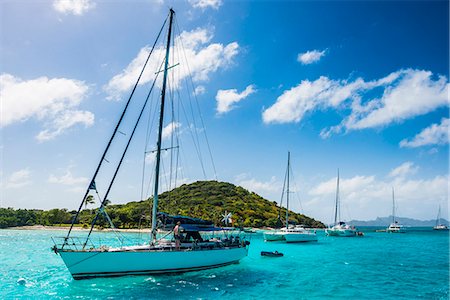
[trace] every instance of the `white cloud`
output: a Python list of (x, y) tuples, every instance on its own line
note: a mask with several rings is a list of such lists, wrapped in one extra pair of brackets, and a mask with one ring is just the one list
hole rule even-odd
[(380, 99), (374, 99), (367, 103), (367, 107), (372, 108), (367, 111), (354, 110), (344, 125), (349, 129), (357, 129), (372, 128), (387, 125), (394, 122), (400, 122), (406, 119), (431, 112), (437, 108), (448, 105), (448, 83), (446, 77), (440, 76), (436, 81), (432, 79), (432, 73), (429, 71), (407, 69), (399, 71), (399, 77), (394, 84), (387, 87)]
[(68, 170), (66, 170), (65, 174), (59, 177), (56, 176), (52, 174), (49, 176), (48, 181), (50, 183), (68, 185), (72, 186), (73, 185), (83, 184), (87, 184), (88, 180), (88, 178), (84, 177), (73, 177), (72, 173), (71, 172), (69, 168)]
[(450, 119), (446, 118), (443, 118), (440, 124), (434, 124), (424, 129), (411, 140), (409, 142), (406, 138), (400, 142), (400, 147), (408, 147), (412, 148), (424, 146), (429, 145), (443, 145), (449, 143), (449, 135)]
[[(174, 51), (171, 47), (171, 56), (175, 64), (180, 63), (172, 69), (175, 80), (171, 83), (173, 88), (179, 88), (181, 82), (191, 74), (194, 82), (201, 82), (208, 81), (210, 74), (222, 68), (226, 68), (232, 64), (233, 58), (237, 55), (239, 47), (238, 43), (234, 42), (225, 45), (218, 43), (214, 43), (208, 44), (213, 36), (211, 32), (205, 29), (198, 28), (189, 32), (184, 31), (175, 41), (176, 45), (183, 46), (184, 51)], [(114, 100), (119, 100), (122, 93), (132, 87), (135, 83), (147, 57), (150, 50), (149, 45), (140, 50), (137, 56), (132, 61), (123, 71), (112, 78), (104, 88), (109, 95), (109, 99)], [(141, 85), (155, 79), (155, 70), (160, 70), (162, 60), (165, 55), (165, 49), (162, 47), (156, 47), (142, 76), (140, 83)], [(161, 87), (161, 80), (162, 76), (159, 76), (157, 84)]]
[(77, 124), (82, 124), (86, 127), (92, 126), (94, 123), (94, 114), (90, 112), (86, 111), (65, 111), (61, 115), (54, 119), (51, 125), (51, 129), (46, 129), (40, 132), (36, 137), (38, 141), (42, 142), (53, 139), (57, 136), (61, 134), (67, 129)]
[[(403, 177), (394, 178), (394, 180), (380, 180), (373, 176), (355, 176), (350, 178), (341, 178), (340, 183), (341, 213), (342, 219), (347, 220), (355, 219), (360, 220), (369, 220), (390, 215), (392, 210), (392, 186), (395, 190), (397, 211), (400, 217), (408, 217), (422, 219), (430, 219), (430, 215), (434, 215), (438, 203), (446, 203), (448, 195), (447, 191), (449, 176), (438, 176), (428, 179), (418, 179), (416, 180)], [(327, 223), (331, 222), (333, 217), (336, 186), (336, 177), (319, 183), (308, 192), (309, 197), (303, 201), (304, 205), (313, 216)]]
[(162, 138), (163, 140), (169, 138), (175, 130), (181, 127), (181, 123), (175, 122), (171, 122), (163, 128), (162, 133)]
[[(348, 194), (358, 191), (361, 187), (366, 186), (372, 184), (375, 180), (375, 176), (356, 176), (350, 179), (340, 178), (340, 189), (344, 191)], [(312, 188), (309, 192), (310, 195), (334, 195), (336, 192), (337, 177), (328, 180), (324, 182), (319, 183), (316, 187)]]
[[(351, 112), (340, 124), (322, 130), (321, 137), (326, 138), (335, 133), (346, 131), (385, 126), (395, 122), (399, 122), (420, 115), (428, 113), (440, 107), (448, 105), (448, 84), (446, 76), (439, 76), (435, 81), (430, 71), (407, 69), (394, 72), (383, 78), (366, 82), (361, 77), (351, 82), (344, 80), (332, 80), (323, 76), (314, 81), (304, 80), (298, 85), (284, 92), (273, 105), (264, 111), (262, 116), (265, 123), (281, 123), (300, 122), (307, 112), (332, 108), (340, 110), (349, 108)], [(377, 92), (382, 87), (382, 96), (374, 99), (372, 94)]]
[(303, 64), (310, 64), (318, 61), (325, 55), (326, 51), (326, 50), (321, 51), (317, 50), (312, 50), (304, 53), (299, 53), (297, 58), (298, 62), (300, 62)]
[(194, 95), (200, 95), (205, 93), (206, 91), (205, 87), (201, 85), (200, 85), (196, 87), (194, 91)]
[(255, 92), (254, 86), (252, 85), (248, 85), (245, 90), (240, 93), (237, 92), (237, 89), (222, 90), (218, 90), (216, 97), (217, 105), (217, 111), (220, 115), (221, 114), (228, 112), (234, 108), (234, 106), (233, 105), (241, 101), (251, 94)]
[(54, 0), (53, 3), (53, 8), (57, 11), (64, 14), (71, 14), (80, 16), (84, 14), (86, 12), (94, 8), (95, 8), (96, 4), (90, 0)]
[(30, 184), (31, 182), (30, 177), (31, 173), (28, 168), (25, 168), (12, 173), (6, 180), (4, 187), (5, 188), (9, 189), (20, 188)]
[(76, 124), (83, 124), (86, 126), (91, 126), (94, 120), (94, 116), (91, 112), (76, 110), (87, 93), (88, 87), (84, 82), (65, 78), (55, 78), (51, 79), (44, 77), (26, 81), (9, 74), (2, 74), (0, 77), (0, 96), (2, 100), (2, 108), (1, 113), (0, 126), (3, 127), (19, 122), (23, 122), (33, 118), (44, 123), (44, 130), (40, 132), (37, 138), (41, 141), (47, 140), (55, 137)]
[(275, 179), (277, 178), (273, 176), (270, 180), (265, 182), (256, 180), (255, 178), (251, 178), (250, 174), (243, 173), (236, 176), (235, 181), (238, 185), (243, 187), (250, 191), (255, 192), (262, 195), (267, 194), (267, 192), (277, 192), (281, 190), (281, 184)]
[(297, 122), (301, 121), (306, 113), (314, 110), (318, 107), (337, 107), (344, 101), (355, 96), (356, 91), (362, 89), (366, 84), (360, 79), (350, 83), (343, 81), (330, 80), (329, 78), (323, 76), (314, 81), (304, 80), (298, 85), (284, 92), (277, 100), (277, 102), (263, 112), (263, 121), (266, 123), (284, 123)]
[(395, 168), (389, 173), (389, 177), (404, 177), (407, 175), (411, 175), (417, 173), (417, 172), (419, 168), (418, 166), (415, 166), (413, 162), (408, 161)]
[(203, 10), (209, 7), (210, 7), (217, 10), (222, 4), (222, 1), (220, 0), (189, 0), (189, 3), (195, 8), (199, 8)]

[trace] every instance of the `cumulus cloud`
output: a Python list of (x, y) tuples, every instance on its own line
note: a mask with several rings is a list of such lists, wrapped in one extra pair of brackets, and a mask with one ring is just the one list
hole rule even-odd
[(9, 177), (7, 177), (5, 182), (4, 184), (4, 188), (9, 189), (20, 188), (30, 184), (31, 182), (30, 177), (31, 173), (29, 169), (25, 168), (12, 173)]
[(50, 183), (68, 185), (72, 186), (73, 185), (83, 184), (87, 184), (88, 180), (88, 178), (84, 177), (74, 177), (71, 172), (69, 168), (68, 170), (66, 170), (65, 174), (59, 177), (52, 174), (49, 176), (48, 181)]
[(206, 91), (205, 87), (201, 85), (200, 85), (196, 87), (194, 91), (194, 95), (200, 95), (205, 93)]
[(449, 136), (450, 118), (443, 118), (440, 124), (434, 124), (424, 129), (413, 138), (414, 139), (409, 140), (405, 139), (400, 142), (400, 147), (407, 147), (412, 148), (430, 145), (443, 145), (449, 143)]
[[(175, 41), (176, 45), (183, 46), (184, 51), (174, 51), (173, 46), (171, 49), (172, 61), (180, 64), (173, 68), (173, 82), (171, 82), (173, 88), (179, 88), (181, 81), (191, 74), (194, 82), (196, 83), (208, 81), (211, 74), (222, 68), (226, 68), (232, 64), (234, 57), (239, 53), (239, 47), (238, 43), (234, 42), (225, 45), (218, 43), (209, 43), (213, 36), (209, 30), (198, 28), (189, 32), (183, 31)], [(109, 95), (109, 99), (114, 100), (119, 100), (123, 92), (131, 88), (135, 83), (147, 57), (150, 51), (150, 47), (146, 46), (140, 50), (138, 54), (124, 70), (112, 78), (104, 88)], [(165, 49), (161, 46), (155, 49), (143, 74), (140, 83), (141, 85), (153, 80), (155, 76), (155, 71), (161, 68), (163, 58), (165, 57)], [(157, 84), (161, 86), (161, 77), (160, 75)], [(180, 48), (174, 47), (178, 50)]]
[(300, 122), (306, 113), (314, 110), (318, 108), (337, 107), (344, 101), (355, 97), (357, 91), (365, 88), (366, 84), (361, 78), (353, 82), (348, 82), (344, 80), (340, 81), (332, 80), (323, 76), (314, 81), (304, 80), (298, 85), (288, 90), (284, 91), (282, 95), (278, 97), (277, 102), (263, 112), (263, 121), (266, 123), (281, 123)]
[[(421, 219), (429, 219), (430, 215), (434, 215), (438, 203), (446, 203), (447, 199), (448, 177), (440, 175), (433, 178), (425, 179), (411, 179), (406, 176), (403, 176), (392, 179), (389, 175), (387, 179), (378, 179), (374, 176), (357, 175), (350, 178), (340, 178), (341, 217), (345, 220), (349, 220), (353, 219), (366, 220), (374, 219), (379, 216), (382, 217), (391, 215), (392, 206), (392, 186), (395, 190), (398, 215), (401, 217), (409, 217)], [(309, 190), (307, 198), (303, 203), (314, 216), (326, 222), (331, 222), (333, 217), (336, 186), (336, 177), (319, 183)]]
[(85, 125), (83, 126), (88, 127), (94, 125), (94, 114), (90, 112), (86, 111), (65, 111), (54, 119), (50, 126), (50, 129), (46, 129), (40, 132), (36, 137), (37, 140), (41, 142), (47, 141), (53, 139), (62, 133), (69, 128), (77, 124)]
[(251, 177), (250, 174), (244, 173), (236, 176), (235, 181), (238, 185), (243, 187), (250, 191), (258, 193), (263, 195), (269, 192), (277, 192), (281, 189), (281, 185), (274, 176), (268, 181), (260, 181), (256, 179)]
[(318, 61), (325, 55), (326, 51), (326, 50), (321, 51), (317, 50), (313, 50), (303, 53), (299, 53), (297, 58), (298, 62), (300, 62), (305, 65), (310, 64), (311, 64)]
[(169, 138), (175, 130), (181, 127), (181, 123), (175, 122), (171, 122), (163, 128), (162, 133), (162, 138), (163, 140)]
[(86, 12), (94, 8), (95, 8), (96, 4), (90, 0), (54, 0), (53, 3), (53, 8), (57, 11), (64, 14), (71, 14), (79, 16), (83, 15)]
[(207, 8), (212, 8), (217, 10), (222, 4), (222, 1), (220, 0), (189, 0), (189, 3), (195, 8), (199, 8), (203, 10)]
[(253, 85), (248, 85), (245, 90), (240, 93), (236, 89), (222, 90), (218, 90), (216, 95), (217, 107), (217, 113), (222, 114), (228, 112), (233, 109), (235, 104), (241, 101), (256, 91)]
[(419, 167), (414, 165), (414, 163), (409, 161), (408, 161), (395, 168), (389, 173), (389, 177), (405, 177), (405, 176), (414, 174), (418, 171)]
[(91, 112), (78, 110), (77, 108), (85, 97), (88, 91), (88, 87), (84, 82), (76, 80), (63, 78), (52, 78), (42, 77), (26, 81), (9, 74), (2, 74), (0, 77), (0, 96), (2, 100), (2, 107), (0, 125), (2, 127), (8, 126), (18, 122), (23, 122), (33, 118), (42, 122), (44, 126), (44, 130), (39, 133), (37, 137), (38, 141), (43, 141), (51, 139), (61, 134), (68, 129), (78, 124), (86, 126), (91, 126), (94, 121), (94, 116)]
[(406, 119), (431, 112), (437, 108), (448, 105), (448, 82), (446, 77), (440, 76), (434, 81), (430, 71), (414, 70), (409, 69), (397, 72), (399, 76), (394, 85), (390, 85), (385, 89), (381, 98), (372, 100), (367, 103), (365, 107), (374, 108), (367, 111), (363, 110), (353, 110), (352, 114), (344, 124), (349, 129), (361, 129), (377, 127), (387, 125), (394, 122), (400, 122)]
[[(268, 123), (281, 123), (300, 122), (307, 112), (332, 108), (339, 110), (345, 109), (350, 110), (350, 114), (342, 120), (340, 124), (322, 130), (321, 137), (326, 138), (332, 135), (343, 131), (358, 130), (386, 126), (392, 123), (397, 123), (416, 116), (428, 113), (440, 107), (448, 105), (448, 82), (445, 76), (434, 77), (430, 71), (406, 69), (397, 71), (377, 80), (369, 81), (358, 78), (354, 81), (342, 80), (332, 80), (324, 76), (314, 81), (304, 80), (298, 85), (283, 92), (272, 106), (263, 111), (263, 122)], [(381, 96), (373, 99), (373, 94), (380, 90), (382, 91)]]

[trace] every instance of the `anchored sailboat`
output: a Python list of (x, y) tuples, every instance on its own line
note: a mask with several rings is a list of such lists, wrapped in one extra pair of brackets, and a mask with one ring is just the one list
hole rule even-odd
[[(162, 239), (157, 237), (158, 230), (157, 226), (159, 186), (161, 163), (161, 151), (166, 149), (161, 149), (164, 119), (164, 108), (169, 66), (169, 57), (172, 40), (173, 25), (175, 13), (171, 8), (169, 14), (161, 29), (122, 114), (91, 181), (78, 211), (67, 234), (62, 243), (55, 243), (53, 250), (60, 255), (72, 275), (76, 279), (106, 276), (119, 276), (131, 274), (146, 274), (191, 271), (218, 267), (238, 262), (247, 255), (249, 243), (238, 235), (226, 235), (221, 239), (217, 238), (205, 240), (201, 237), (199, 232), (216, 232), (224, 229), (205, 223), (195, 225), (196, 220), (192, 219), (188, 220), (182, 217), (172, 218), (176, 224), (180, 221), (182, 229), (177, 228), (176, 237), (177, 241)], [(95, 180), (113, 140), (117, 132), (136, 88), (167, 20), (168, 24), (167, 39), (164, 61), (164, 77), (162, 83), (160, 103), (159, 128), (157, 135), (155, 172), (151, 230), (151, 240), (147, 243), (130, 246), (111, 247), (106, 245), (93, 246), (90, 236), (96, 222), (100, 214), (104, 214), (113, 229), (114, 226), (104, 208), (110, 190), (149, 98), (148, 96), (144, 103), (119, 163), (101, 203), (99, 210), (92, 223), (88, 236), (84, 242), (78, 243), (76, 238), (71, 236), (73, 226), (80, 212), (84, 202), (91, 190), (97, 191)], [(157, 77), (160, 72), (157, 70), (149, 95), (155, 84)], [(178, 235), (180, 231), (188, 233), (189, 238)]]
[(441, 224), (441, 207), (439, 204), (438, 216), (437, 214), (436, 225), (432, 228), (435, 230), (449, 230), (447, 226), (443, 224)]
[[(290, 152), (288, 152), (288, 161), (286, 175), (286, 179), (285, 184), (287, 181), (286, 195), (286, 199), (287, 203), (286, 208), (286, 227), (279, 230), (272, 231), (268, 231), (264, 233), (264, 239), (267, 241), (285, 241), (291, 243), (317, 241), (317, 236), (315, 232), (305, 229), (302, 225), (292, 226), (289, 225), (289, 198), (290, 190), (289, 192), (290, 176)], [(283, 186), (282, 198), (284, 193), (284, 188)]]
[(405, 233), (406, 231), (404, 227), (396, 220), (396, 216), (395, 201), (394, 188), (392, 188), (392, 202), (393, 200), (392, 222), (388, 228), (386, 230), (387, 232), (392, 233)]
[(338, 168), (337, 181), (336, 196), (335, 207), (334, 226), (326, 229), (326, 233), (328, 236), (347, 237), (352, 237), (357, 236), (357, 232), (355, 228), (348, 225), (343, 221), (341, 221), (340, 214), (340, 205), (339, 182), (339, 170)]

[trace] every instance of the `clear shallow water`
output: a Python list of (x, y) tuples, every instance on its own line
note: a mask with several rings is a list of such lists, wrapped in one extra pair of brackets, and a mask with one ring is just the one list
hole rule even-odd
[[(304, 299), (442, 299), (449, 299), (449, 233), (429, 230), (414, 230), (404, 234), (393, 234), (369, 232), (362, 238), (337, 238), (325, 237), (321, 231), (318, 243), (304, 244), (264, 243), (262, 235), (252, 234), (249, 255), (238, 264), (217, 269), (173, 275), (115, 277), (74, 281), (59, 256), (50, 251), (52, 244), (51, 237), (64, 235), (59, 231), (19, 230), (0, 230), (0, 299), (34, 298), (45, 299), (164, 299), (212, 299), (220, 297), (226, 299), (267, 299), (271, 298)], [(284, 252), (284, 258), (269, 258), (259, 256), (262, 250)], [(112, 233), (96, 233), (94, 239), (112, 239)], [(19, 278), (25, 278), (25, 285), (16, 284)], [(138, 234), (125, 234), (131, 239), (139, 238)]]

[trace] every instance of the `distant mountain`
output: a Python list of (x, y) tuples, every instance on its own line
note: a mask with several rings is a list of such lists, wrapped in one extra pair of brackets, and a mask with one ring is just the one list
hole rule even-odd
[[(357, 226), (389, 226), (392, 221), (392, 215), (387, 217), (378, 217), (374, 220), (364, 221), (357, 220), (353, 220), (347, 223)], [(436, 225), (436, 219), (430, 220), (424, 220), (426, 221), (408, 218), (397, 217), (396, 220), (401, 224), (405, 226), (420, 227), (432, 227)], [(449, 221), (442, 218), (440, 223), (449, 226)]]

